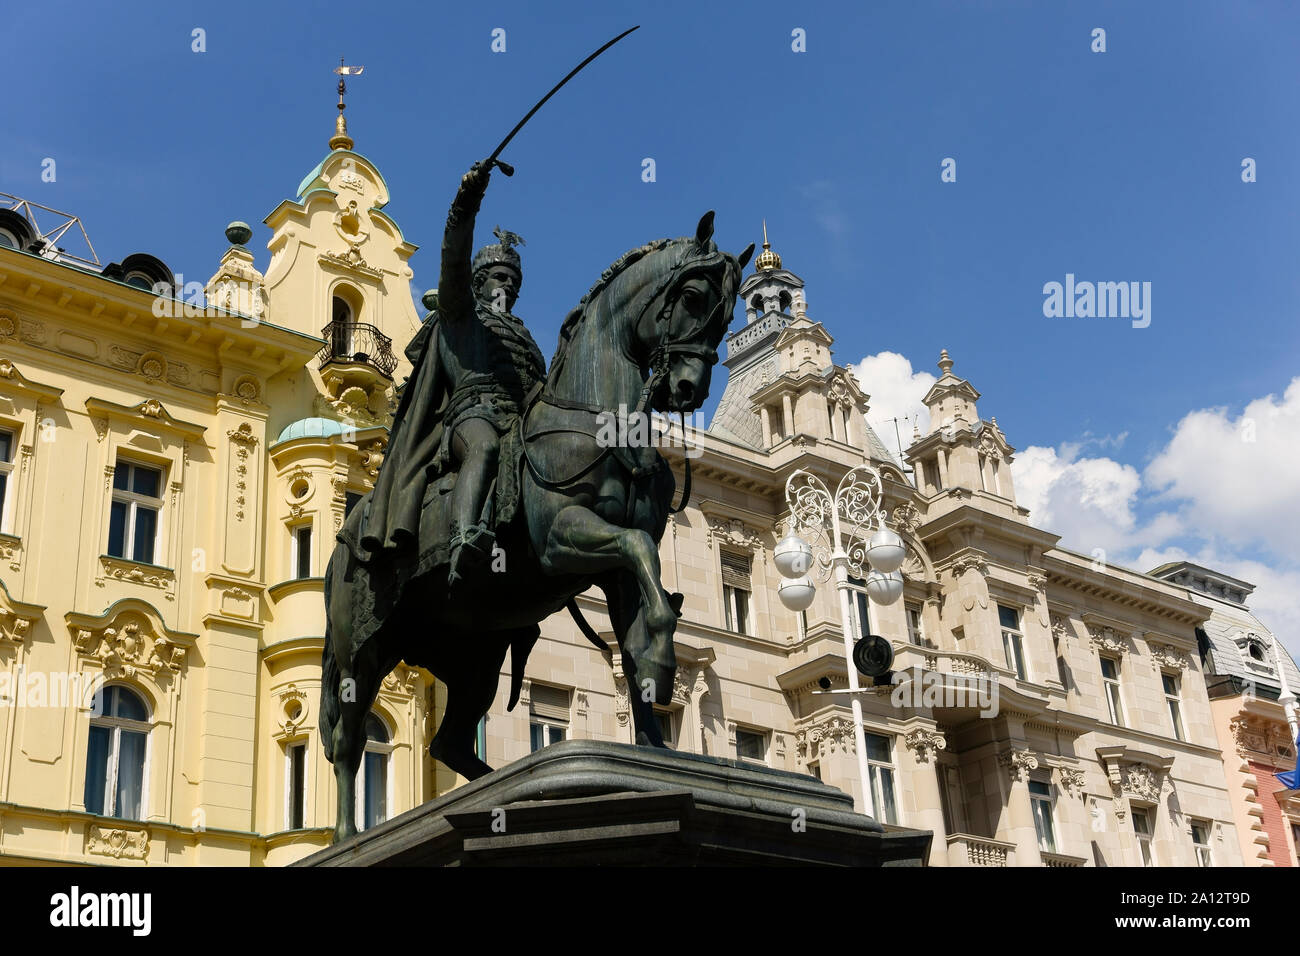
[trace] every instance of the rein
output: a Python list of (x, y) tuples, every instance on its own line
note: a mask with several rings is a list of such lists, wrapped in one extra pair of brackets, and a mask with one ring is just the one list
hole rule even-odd
[[(683, 353), (699, 357), (711, 363), (716, 361), (716, 350), (694, 341), (713, 321), (718, 311), (725, 304), (720, 289), (719, 302), (704, 320), (673, 342), (667, 341), (671, 328), (667, 319), (676, 300), (666, 300), (657, 318), (664, 326), (650, 360), (651, 374), (644, 383), (634, 414), (648, 416), (652, 408), (653, 396), (667, 374), (672, 356)], [(603, 461), (606, 456), (616, 451), (616, 446), (605, 446), (593, 460), (578, 471), (564, 479), (556, 481), (546, 479), (541, 475), (528, 454), (528, 439), (548, 434), (581, 434), (595, 439), (593, 432), (571, 428), (551, 428), (525, 435), (521, 430), (521, 445), (523, 457), (534, 479), (543, 486), (557, 490), (568, 487)], [(608, 414), (608, 410), (594, 404), (560, 398), (552, 394), (549, 380), (537, 391), (535, 399), (526, 404), (525, 420), (538, 402), (563, 409), (583, 412), (597, 416)], [(682, 512), (689, 503), (692, 484), (690, 457), (685, 455), (685, 471), (682, 501), (674, 508), (669, 501), (668, 514), (673, 515)], [(653, 467), (647, 469), (631, 464), (620, 455), (614, 454), (635, 480), (668, 466), (665, 458), (659, 455)], [(678, 280), (679, 266), (649, 300), (633, 325), (634, 330), (643, 321), (654, 302)], [(686, 439), (684, 412), (679, 412), (684, 446)]]

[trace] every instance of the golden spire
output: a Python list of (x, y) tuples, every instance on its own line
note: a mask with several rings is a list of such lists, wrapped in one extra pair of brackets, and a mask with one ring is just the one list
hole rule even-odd
[(763, 251), (758, 256), (755, 262), (756, 270), (761, 271), (767, 271), (781, 268), (781, 257), (776, 253), (772, 251), (767, 235), (765, 219), (763, 219)]
[(348, 134), (345, 115), (346, 106), (344, 100), (346, 89), (344, 77), (350, 75), (361, 75), (364, 70), (364, 66), (345, 66), (343, 57), (340, 57), (340, 66), (333, 71), (340, 76), (338, 87), (339, 100), (337, 106), (339, 111), (336, 121), (336, 128), (334, 136), (329, 140), (329, 145), (332, 150), (342, 149), (349, 150), (353, 149), (354, 142)]

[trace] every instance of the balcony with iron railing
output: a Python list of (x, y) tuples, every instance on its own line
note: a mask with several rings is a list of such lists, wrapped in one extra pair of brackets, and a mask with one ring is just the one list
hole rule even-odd
[(326, 345), (318, 352), (319, 368), (323, 371), (329, 365), (343, 365), (366, 366), (377, 371), (386, 378), (391, 379), (398, 361), (392, 350), (392, 340), (372, 324), (348, 322), (332, 322), (322, 330), (322, 337), (326, 339)]

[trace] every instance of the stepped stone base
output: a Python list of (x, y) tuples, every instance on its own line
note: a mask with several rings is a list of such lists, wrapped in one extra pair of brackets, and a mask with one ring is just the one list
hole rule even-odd
[(807, 776), (737, 761), (620, 744), (573, 740), (557, 743), (293, 865), (304, 866), (383, 866), (674, 865), (748, 866), (763, 865), (920, 866), (927, 860), (932, 833), (884, 826), (853, 811), (851, 796)]

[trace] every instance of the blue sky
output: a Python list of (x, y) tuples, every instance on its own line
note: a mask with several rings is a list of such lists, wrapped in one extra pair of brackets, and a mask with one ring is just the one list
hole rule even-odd
[[(733, 252), (758, 239), (765, 216), (774, 247), (806, 282), (810, 317), (826, 323), (843, 364), (892, 351), (926, 374), (945, 346), (1022, 456), (1015, 473), (1043, 523), (1081, 552), (1103, 546), (1127, 564), (1187, 553), (1259, 582), (1274, 625), (1295, 648), (1300, 614), (1284, 591), (1300, 584), (1300, 568), (1277, 528), (1294, 523), (1296, 423), (1300, 400), (1282, 397), (1297, 373), (1298, 206), (1300, 7), (1289, 3), (1095, 2), (661, 3), (340, 4), (161, 3), (148, 13), (100, 3), (11, 6), (6, 33), (36, 41), (10, 44), (0, 189), (80, 215), (104, 262), (149, 250), (190, 279), (207, 280), (226, 245), (222, 229), (233, 218), (252, 222), (263, 269), (266, 215), (328, 151), (338, 55), (367, 68), (351, 85), (349, 119), (357, 150), (380, 165), (393, 192), (389, 211), (420, 249), (413, 261), (418, 288), (435, 285), (442, 221), (461, 172), (490, 149), (546, 89), (592, 49), (633, 23), (642, 26), (549, 102), (506, 151), (517, 177), (494, 176), (479, 222), (506, 226), (526, 237), (524, 291), (517, 308), (548, 353), (563, 315), (616, 255), (655, 236), (687, 234), (705, 209), (717, 209), (717, 239)], [(1080, 280), (1151, 282), (1151, 326), (1135, 330), (1126, 319), (1045, 318), (1043, 285), (1070, 273)], [(899, 388), (864, 380), (876, 416), (914, 406), (925, 380), (904, 375)], [(1260, 423), (1256, 448), (1232, 439), (1252, 401)], [(44, 157), (57, 160), (57, 182), (40, 181)], [(957, 182), (940, 182), (941, 161), (955, 159)], [(506, 29), (506, 53), (490, 51), (494, 27)], [(1257, 182), (1242, 183), (1243, 158), (1257, 161)], [(641, 182), (643, 158), (655, 159), (657, 182)], [(194, 28), (206, 30), (206, 53), (191, 52)], [(806, 30), (807, 52), (791, 51), (793, 29)], [(1106, 52), (1092, 52), (1094, 28), (1106, 30)], [(1281, 509), (1269, 529), (1261, 508)]]

